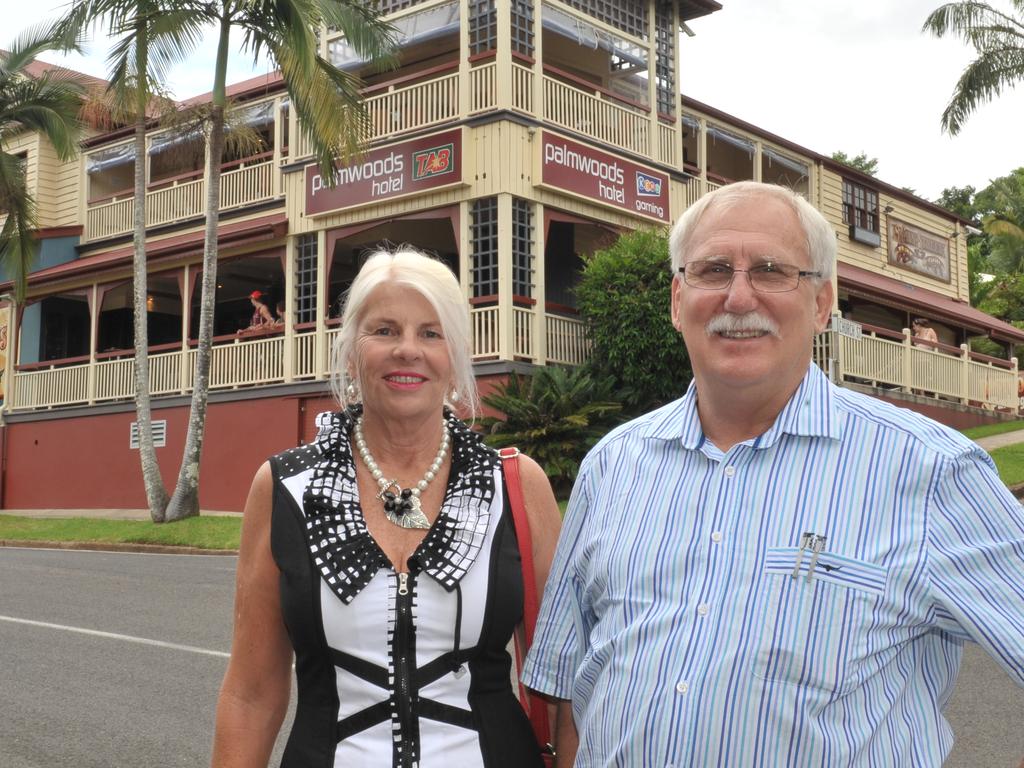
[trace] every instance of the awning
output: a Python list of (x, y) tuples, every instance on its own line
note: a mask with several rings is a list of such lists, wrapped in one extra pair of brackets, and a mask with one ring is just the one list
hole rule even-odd
[[(460, 25), (460, 9), (458, 0), (453, 0), (421, 11), (415, 12), (390, 22), (394, 30), (395, 42), (400, 49), (458, 32)], [(351, 70), (367, 62), (343, 37), (330, 42), (329, 58), (336, 67), (343, 70)]]
[(566, 12), (545, 2), (542, 7), (542, 27), (575, 42), (580, 46), (592, 49), (602, 48), (622, 60), (642, 69), (648, 68), (644, 49), (635, 44), (601, 29), (583, 18)]
[(955, 300), (936, 292), (909, 284), (875, 272), (840, 262), (837, 266), (837, 271), (839, 287), (854, 295), (885, 305), (964, 328), (971, 334), (985, 334), (996, 340), (1018, 344), (1024, 343), (1024, 331), (977, 309), (964, 302)]

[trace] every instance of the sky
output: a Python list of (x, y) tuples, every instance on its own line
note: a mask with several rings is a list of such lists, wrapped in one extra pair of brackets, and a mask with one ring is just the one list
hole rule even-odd
[[(852, 156), (862, 152), (878, 159), (878, 178), (897, 187), (912, 187), (920, 196), (933, 201), (945, 187), (971, 185), (979, 189), (1024, 164), (1024, 85), (1004, 93), (998, 101), (980, 106), (955, 139), (943, 133), (938, 121), (956, 82), (972, 51), (957, 38), (936, 39), (919, 31), (927, 15), (942, 0), (721, 0), (723, 10), (688, 23), (696, 37), (682, 37), (680, 87), (684, 94), (822, 155), (843, 151)], [(172, 72), (170, 87), (180, 100), (211, 90), (214, 41), (212, 37), (193, 57)], [(66, 0), (3, 0), (6, 36), (11, 36), (44, 18), (56, 17), (66, 6)], [(91, 43), (88, 57), (44, 55), (40, 58), (100, 77), (106, 75), (106, 41)], [(229, 83), (269, 71), (265, 63), (252, 68), (251, 58), (238, 53), (231, 57)], [(1009, 9), (1009, 0), (989, 0), (996, 8)], [(13, 41), (0, 34), (0, 48)]]

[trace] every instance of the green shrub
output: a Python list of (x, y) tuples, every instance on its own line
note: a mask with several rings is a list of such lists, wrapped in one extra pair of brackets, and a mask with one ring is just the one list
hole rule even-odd
[(585, 369), (552, 366), (537, 369), (530, 377), (512, 374), (508, 381), (483, 398), (485, 404), (502, 412), (505, 418), (485, 417), (479, 420), (484, 429), (486, 442), (495, 448), (515, 446), (539, 463), (544, 469), (557, 495), (561, 498), (567, 496), (578, 472), (580, 462), (588, 450), (615, 425), (621, 421), (621, 404), (613, 398), (613, 382), (610, 378), (596, 379)]
[(646, 411), (682, 396), (693, 375), (682, 339), (671, 323), (670, 310), (672, 276), (670, 272), (667, 234), (663, 231), (642, 230), (625, 234), (612, 246), (585, 258), (581, 280), (576, 290), (580, 312), (587, 324), (591, 347), (590, 371), (596, 379), (610, 377), (617, 397), (631, 415)]

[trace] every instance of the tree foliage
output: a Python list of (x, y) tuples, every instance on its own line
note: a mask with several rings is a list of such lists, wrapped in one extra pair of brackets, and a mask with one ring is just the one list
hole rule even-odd
[(669, 268), (668, 241), (664, 231), (640, 230), (625, 234), (610, 247), (585, 258), (580, 282), (576, 290), (580, 312), (587, 324), (591, 348), (590, 368), (596, 378), (610, 377), (620, 398), (630, 413), (640, 412), (676, 399), (683, 394), (692, 374), (685, 347), (670, 318), (671, 274)]
[(941, 117), (941, 125), (950, 135), (956, 135), (979, 105), (989, 102), (1024, 79), (1024, 2), (1013, 0), (1014, 13), (1004, 12), (987, 3), (969, 0), (944, 4), (932, 11), (924, 22), (922, 30), (941, 38), (948, 35), (958, 37), (974, 49), (976, 56), (964, 70), (956, 84), (952, 95)]
[(835, 161), (846, 165), (871, 176), (877, 176), (878, 162), (878, 158), (869, 158), (865, 152), (861, 152), (855, 156), (851, 157), (842, 151), (837, 151), (832, 153), (831, 158)]
[(27, 187), (24, 165), (20, 157), (9, 151), (12, 138), (25, 131), (36, 131), (49, 141), (60, 159), (67, 160), (76, 155), (83, 127), (77, 117), (83, 90), (72, 78), (74, 74), (66, 70), (51, 70), (37, 76), (28, 76), (29, 67), (40, 53), (57, 48), (77, 48), (77, 41), (68, 43), (43, 26), (36, 26), (22, 33), (5, 53), (0, 51), (0, 215), (5, 215), (0, 230), (0, 262), (6, 266), (13, 282), (17, 299), (23, 299), (28, 274), (38, 252), (34, 231), (37, 227), (35, 203)]
[(483, 403), (504, 413), (503, 417), (485, 417), (480, 420), (485, 430), (485, 442), (494, 447), (516, 446), (539, 463), (545, 471), (559, 497), (567, 496), (585, 454), (613, 427), (621, 421), (621, 404), (614, 398), (614, 382), (610, 377), (596, 378), (586, 369), (551, 366), (538, 369), (530, 376), (512, 374), (508, 381), (483, 398)]

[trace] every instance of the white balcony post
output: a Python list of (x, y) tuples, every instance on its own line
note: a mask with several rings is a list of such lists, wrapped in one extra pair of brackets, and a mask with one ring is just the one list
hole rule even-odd
[(536, 3), (534, 10), (533, 20), (534, 26), (534, 37), (533, 94), (532, 98), (533, 104), (532, 114), (542, 120), (545, 119), (546, 112), (543, 55), (543, 3)]
[[(295, 366), (295, 332), (294, 328), (295, 308), (295, 293), (296, 249), (297, 237), (289, 236), (286, 240), (285, 268), (285, 294), (284, 301), (285, 305), (284, 320), (283, 359), (282, 364), (284, 381), (287, 383), (293, 381)], [(275, 173), (278, 165), (275, 163)]]
[(458, 80), (459, 84), (458, 93), (458, 113), (460, 118), (464, 118), (469, 114), (471, 107), (470, 91), (472, 86), (470, 71), (470, 42), (469, 38), (470, 18), (470, 0), (460, 0), (459, 51)]
[(270, 192), (272, 197), (276, 198), (282, 194), (282, 178), (281, 167), (283, 160), (282, 147), (284, 132), (281, 117), (281, 97), (274, 101), (274, 114), (273, 151), (271, 170), (271, 185)]
[(903, 350), (902, 381), (902, 391), (909, 392), (912, 390), (912, 374), (913, 370), (912, 361), (912, 355), (911, 330), (907, 328), (903, 328)]
[(495, 0), (496, 20), (498, 33), (496, 44), (496, 105), (499, 110), (509, 110), (512, 105), (512, 78), (511, 35), (503, 32), (511, 28), (511, 0)]
[(970, 349), (968, 344), (965, 343), (960, 345), (961, 355), (960, 378), (960, 384), (959, 388), (961, 393), (960, 403), (967, 404), (970, 399), (970, 391), (969, 387), (970, 377)]
[(189, 325), (191, 310), (191, 301), (192, 285), (190, 277), (190, 268), (187, 263), (184, 267), (184, 274), (182, 286), (182, 338), (181, 359), (179, 369), (179, 387), (182, 394), (186, 393), (192, 385), (192, 374), (190, 362)]
[(650, 138), (648, 147), (651, 158), (659, 162), (662, 158), (658, 112), (657, 87), (657, 34), (656, 11), (653, 3), (648, 8), (647, 60), (648, 102), (648, 119)]
[(95, 403), (96, 387), (96, 350), (98, 342), (99, 294), (95, 283), (91, 287), (90, 320), (89, 358), (87, 376), (87, 402), (91, 404)]
[(5, 298), (7, 304), (5, 308), (0, 309), (0, 314), (6, 313), (6, 324), (7, 344), (2, 373), (3, 386), (0, 392), (2, 399), (0, 406), (0, 425), (3, 425), (3, 414), (11, 411), (14, 400), (15, 374), (15, 361), (20, 333), (20, 329), (17, 325), (18, 312), (16, 302), (12, 294), (8, 294)]

